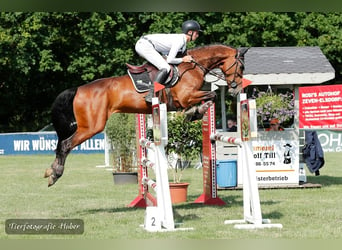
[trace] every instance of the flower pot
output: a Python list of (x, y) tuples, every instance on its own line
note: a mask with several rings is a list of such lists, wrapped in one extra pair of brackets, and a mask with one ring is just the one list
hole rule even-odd
[(187, 201), (187, 191), (189, 183), (169, 183), (171, 199), (172, 204), (175, 204), (185, 202)]
[(138, 173), (136, 172), (113, 172), (113, 176), (114, 184), (120, 185), (125, 184), (137, 184), (138, 182)]

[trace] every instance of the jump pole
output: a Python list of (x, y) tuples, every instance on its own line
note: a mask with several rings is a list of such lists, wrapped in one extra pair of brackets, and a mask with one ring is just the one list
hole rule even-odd
[(168, 143), (167, 120), (167, 111), (166, 104), (159, 104), (159, 98), (152, 98), (152, 107), (153, 129), (154, 141), (152, 142), (145, 138), (141, 138), (139, 144), (140, 142), (141, 147), (153, 150), (154, 154), (154, 162), (152, 163), (146, 158), (142, 158), (141, 162), (145, 167), (150, 166), (155, 172), (156, 180), (155, 182), (144, 175), (141, 180), (142, 184), (146, 186), (148, 185), (156, 191), (157, 197), (157, 206), (146, 206), (144, 225), (144, 229), (151, 232), (177, 231), (178, 230), (191, 230), (194, 228), (175, 228), (169, 185), (167, 169), (168, 164), (165, 152), (165, 147)]
[[(274, 228), (282, 228), (282, 224), (271, 224), (270, 219), (263, 219), (262, 217), (259, 194), (258, 185), (256, 179), (256, 175), (253, 162), (253, 158), (251, 136), (251, 124), (250, 117), (256, 118), (255, 114), (250, 115), (250, 106), (245, 94), (240, 94), (239, 98), (240, 102), (240, 117), (241, 145), (238, 149), (239, 163), (242, 164), (243, 186), (243, 211), (244, 217), (240, 220), (228, 220), (224, 221), (224, 224), (235, 224), (234, 228), (239, 229), (251, 229)], [(217, 134), (211, 137), (213, 139), (218, 139), (221, 137)], [(255, 125), (257, 121), (253, 121)], [(255, 101), (253, 103), (254, 107)]]
[[(215, 109), (214, 104), (209, 109), (205, 115), (204, 115), (202, 124), (203, 142), (203, 169), (202, 167), (203, 175), (203, 194), (198, 197), (194, 202), (209, 205), (225, 205), (225, 202), (218, 197), (217, 196), (216, 164), (216, 148), (210, 139), (210, 135), (216, 133), (215, 118)], [(148, 166), (144, 165), (142, 161), (146, 158), (147, 155), (146, 148), (142, 147), (139, 142), (141, 138), (146, 138), (146, 129), (145, 114), (137, 114), (136, 116), (137, 146), (139, 166), (139, 191), (138, 196), (127, 206), (132, 207), (140, 207), (144, 208), (149, 205), (155, 206), (157, 202), (156, 198), (149, 192), (148, 185), (144, 185), (143, 178), (148, 176)]]
[(137, 155), (139, 167), (139, 171), (138, 182), (139, 188), (138, 195), (127, 207), (139, 207), (144, 208), (148, 206), (156, 206), (157, 202), (156, 198), (150, 193), (148, 189), (148, 185), (145, 185), (142, 181), (144, 177), (148, 179), (148, 165), (144, 164), (143, 160), (147, 158), (147, 152), (146, 147), (141, 147), (140, 141), (142, 138), (146, 138), (146, 129), (145, 114), (136, 114), (136, 121)]
[(202, 142), (202, 157), (203, 185), (203, 193), (193, 202), (209, 205), (217, 205), (221, 206), (226, 204), (223, 200), (219, 198), (217, 193), (216, 164), (216, 150), (215, 141), (212, 141), (210, 137), (211, 135), (216, 133), (215, 108), (215, 104), (212, 104), (208, 109), (204, 115), (202, 119), (202, 133), (203, 137)]

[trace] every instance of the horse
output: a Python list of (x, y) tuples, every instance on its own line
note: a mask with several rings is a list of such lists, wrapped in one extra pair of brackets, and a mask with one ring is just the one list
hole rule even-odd
[[(57, 146), (55, 151), (56, 157), (50, 167), (45, 170), (44, 177), (48, 179), (48, 187), (52, 186), (63, 175), (65, 162), (68, 155), (72, 149), (96, 134), (104, 130), (108, 118), (114, 113), (135, 113), (150, 114), (152, 110), (151, 104), (145, 101), (146, 92), (142, 93), (137, 92), (128, 74), (121, 76), (116, 76), (98, 79), (86, 84), (73, 88), (65, 90), (56, 97), (51, 110), (52, 122), (57, 134), (58, 140)], [(212, 69), (219, 68), (222, 72), (218, 77), (223, 78), (227, 82), (228, 88), (236, 94), (241, 91), (244, 65), (244, 55), (248, 49), (240, 49), (220, 44), (201, 46), (188, 50), (187, 53), (192, 56), (194, 60), (188, 63), (182, 63), (178, 65), (178, 82), (171, 87), (161, 91), (160, 101), (166, 103), (168, 111), (182, 110), (186, 111), (189, 117), (194, 116), (198, 119), (202, 117), (204, 113), (209, 106), (215, 99), (215, 92), (202, 90), (201, 89), (204, 82), (204, 78), (207, 73), (213, 74)], [(201, 103), (199, 107), (195, 105)]]

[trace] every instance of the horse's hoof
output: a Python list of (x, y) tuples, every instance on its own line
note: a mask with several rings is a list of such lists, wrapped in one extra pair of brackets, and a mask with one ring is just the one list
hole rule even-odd
[(50, 177), (52, 175), (53, 171), (53, 169), (52, 168), (48, 168), (45, 170), (44, 177), (45, 178)]
[(240, 93), (241, 89), (239, 88), (233, 89), (231, 87), (228, 91), (228, 92), (231, 96), (235, 97)]
[(195, 116), (196, 112), (197, 110), (198, 112), (198, 107), (194, 106), (195, 107), (192, 107), (189, 109), (185, 111), (184, 112), (185, 116), (186, 116), (185, 120), (188, 121), (192, 121), (194, 116)]
[(204, 114), (213, 103), (212, 101), (207, 101), (207, 102), (203, 104), (198, 108), (198, 112), (201, 114)]
[(53, 185), (54, 185), (57, 180), (57, 178), (55, 178), (52, 174), (50, 177), (49, 175), (48, 183), (48, 187), (52, 186)]

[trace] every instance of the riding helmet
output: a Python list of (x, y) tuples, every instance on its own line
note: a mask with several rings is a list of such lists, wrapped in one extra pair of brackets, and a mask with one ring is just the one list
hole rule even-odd
[(183, 22), (182, 26), (182, 30), (184, 34), (187, 34), (189, 30), (193, 31), (197, 31), (202, 32), (201, 28), (198, 22), (193, 20), (188, 20), (184, 22)]

